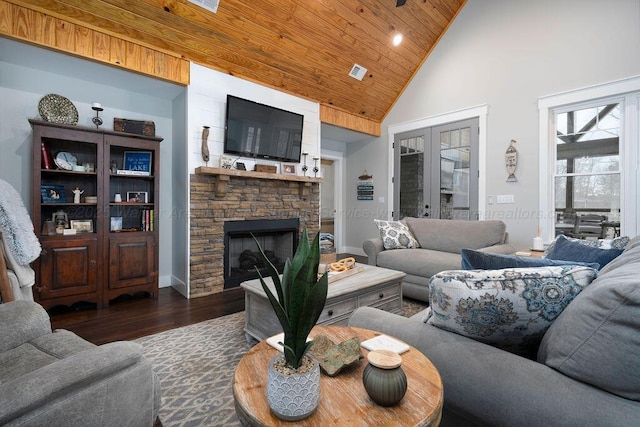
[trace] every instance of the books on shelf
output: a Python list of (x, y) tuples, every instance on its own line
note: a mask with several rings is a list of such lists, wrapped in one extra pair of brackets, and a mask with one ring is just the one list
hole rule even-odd
[(154, 231), (154, 210), (152, 209), (143, 209), (141, 212), (141, 230), (144, 231)]
[(128, 170), (118, 169), (116, 172), (117, 175), (139, 176), (150, 176), (150, 172), (148, 171), (132, 170)]

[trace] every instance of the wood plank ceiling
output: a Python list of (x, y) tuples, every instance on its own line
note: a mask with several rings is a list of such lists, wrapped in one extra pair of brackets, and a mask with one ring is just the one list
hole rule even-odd
[[(216, 14), (182, 0), (7, 0), (74, 23), (81, 23), (86, 26), (159, 51), (170, 53), (223, 72), (312, 100), (330, 108), (380, 123), (463, 5), (466, 0), (408, 0), (404, 6), (396, 8), (394, 0), (221, 0)], [(354, 63), (368, 70), (361, 82), (348, 75)], [(392, 46), (392, 38), (397, 32), (405, 36), (400, 46)]]

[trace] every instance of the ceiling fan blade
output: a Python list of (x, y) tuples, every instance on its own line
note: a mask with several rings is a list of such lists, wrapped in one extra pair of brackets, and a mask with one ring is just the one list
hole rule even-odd
[(396, 0), (396, 7), (399, 7), (405, 5), (406, 1), (407, 0)]

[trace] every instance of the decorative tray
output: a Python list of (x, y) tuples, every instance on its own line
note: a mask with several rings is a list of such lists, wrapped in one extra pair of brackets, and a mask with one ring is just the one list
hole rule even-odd
[(47, 94), (40, 99), (38, 106), (38, 110), (41, 117), (46, 121), (63, 124), (76, 125), (78, 121), (78, 111), (72, 102), (68, 99), (60, 95), (54, 94)]
[(364, 271), (364, 266), (355, 266), (350, 269), (342, 272), (336, 272), (330, 271), (328, 274), (328, 282), (329, 284), (342, 279), (346, 278)]

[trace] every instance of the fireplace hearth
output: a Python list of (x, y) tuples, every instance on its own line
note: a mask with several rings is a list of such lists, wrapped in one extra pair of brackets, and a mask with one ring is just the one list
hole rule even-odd
[(263, 276), (268, 275), (268, 271), (257, 246), (256, 239), (272, 264), (282, 273), (287, 258), (292, 258), (297, 246), (298, 234), (300, 222), (298, 218), (289, 219), (224, 221), (224, 289), (238, 287), (243, 281), (259, 278), (256, 267)]

